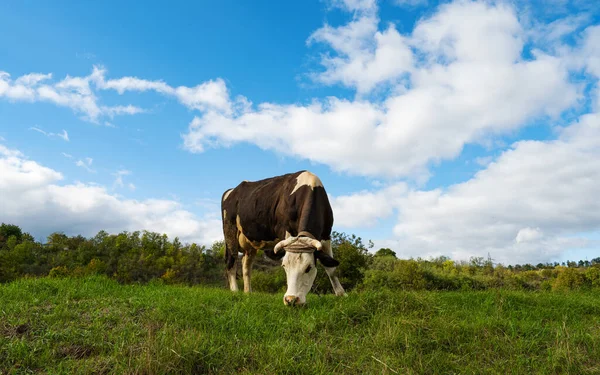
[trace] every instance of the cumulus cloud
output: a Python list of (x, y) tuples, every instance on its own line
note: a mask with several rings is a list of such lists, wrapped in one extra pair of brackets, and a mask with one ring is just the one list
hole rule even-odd
[(323, 43), (328, 46), (334, 51), (334, 55), (323, 54), (321, 64), (327, 69), (323, 72), (312, 75), (313, 79), (326, 84), (340, 83), (349, 87), (355, 87), (360, 94), (367, 93), (381, 83), (394, 79), (411, 70), (413, 66), (413, 55), (408, 43), (408, 39), (401, 35), (394, 26), (390, 25), (383, 31), (378, 30), (379, 19), (376, 12), (377, 8), (373, 1), (354, 4), (347, 4), (345, 8), (358, 10), (358, 16), (348, 24), (338, 27), (333, 27), (326, 25), (313, 33), (307, 41), (309, 45), (316, 43)]
[[(547, 261), (558, 257), (566, 250), (598, 247), (599, 243), (585, 236), (600, 231), (600, 205), (596, 199), (597, 187), (600, 183), (600, 106), (593, 107), (592, 112), (584, 114), (568, 126), (555, 128), (558, 134), (557, 139), (545, 141), (523, 140), (517, 142), (495, 159), (488, 157), (477, 160), (484, 168), (468, 181), (443, 188), (425, 191), (410, 190), (402, 194), (390, 196), (383, 191), (370, 193), (368, 197), (376, 199), (369, 206), (378, 207), (382, 217), (388, 216), (391, 209), (398, 213), (398, 222), (394, 229), (394, 239), (379, 241), (377, 245), (392, 247), (402, 256), (407, 257), (449, 255), (456, 259), (466, 259), (471, 256), (485, 256), (489, 253), (498, 261), (506, 263)], [(600, 50), (595, 42), (600, 36), (600, 28), (595, 26), (586, 30), (580, 46), (575, 49), (571, 57), (596, 80), (600, 75)], [(352, 207), (355, 200), (359, 206), (364, 196), (347, 196), (346, 206)], [(365, 218), (379, 218), (366, 209)]]
[[(378, 243), (395, 249), (400, 256), (407, 257), (448, 255), (455, 259), (467, 259), (471, 256), (487, 256), (488, 252), (497, 260), (505, 263), (546, 261), (557, 257), (566, 250), (596, 245), (582, 234), (600, 231), (600, 204), (596, 198), (600, 177), (600, 113), (583, 115), (578, 121), (562, 130), (558, 139), (549, 141), (519, 141), (471, 179), (444, 189), (423, 190), (409, 190), (404, 188), (394, 191), (387, 189), (366, 193), (360, 193), (333, 199), (337, 219), (341, 214), (343, 224), (359, 225), (362, 220), (369, 222), (398, 212), (398, 222), (394, 229), (395, 239)], [(353, 219), (346, 219), (346, 215), (353, 215)]]
[[(347, 100), (332, 97), (313, 101), (307, 105), (265, 103), (240, 107), (230, 115), (222, 112), (208, 111), (190, 122), (188, 133), (184, 135), (184, 147), (193, 152), (202, 152), (208, 148), (228, 146), (244, 142), (253, 143), (264, 149), (328, 165), (337, 171), (370, 176), (424, 176), (430, 164), (457, 157), (466, 143), (484, 142), (489, 136), (509, 132), (537, 118), (556, 118), (580, 99), (580, 93), (575, 85), (569, 82), (569, 68), (561, 58), (536, 51), (534, 58), (527, 60), (521, 58), (524, 46), (523, 30), (514, 9), (504, 5), (468, 2), (458, 2), (441, 6), (438, 12), (418, 23), (410, 36), (401, 36), (416, 52), (402, 72), (409, 71), (409, 84), (400, 83), (382, 102), (363, 99)], [(380, 34), (375, 25), (372, 13), (363, 12), (349, 24), (336, 29), (325, 27), (316, 33), (336, 51), (347, 57), (342, 65), (331, 67), (321, 77), (342, 77), (344, 69), (354, 64), (350, 55), (356, 52), (356, 56), (378, 56), (377, 48), (364, 44), (365, 40), (375, 43), (379, 35), (398, 33), (392, 26)], [(347, 75), (357, 82), (345, 82), (360, 91), (358, 80), (366, 79), (366, 89), (381, 81), (393, 82), (399, 76), (395, 73), (373, 80), (368, 66), (361, 63), (355, 72)], [(373, 70), (378, 74), (387, 70), (378, 67)], [(387, 54), (383, 61), (393, 64)]]
[(335, 215), (335, 226), (346, 229), (357, 228), (364, 228), (374, 226), (379, 220), (387, 218), (393, 214), (398, 204), (398, 199), (404, 196), (408, 191), (407, 185), (403, 183), (399, 183), (376, 191), (363, 191), (341, 196), (330, 197), (330, 201)]
[(60, 185), (64, 177), (61, 173), (28, 159), (20, 152), (0, 144), (0, 197), (0, 221), (17, 224), (38, 237), (43, 237), (55, 231), (62, 231), (68, 234), (94, 235), (101, 229), (114, 233), (126, 230), (131, 231), (145, 229), (167, 234), (171, 237), (177, 236), (184, 241), (209, 244), (222, 237), (219, 220), (199, 218), (183, 208), (181, 204), (171, 200), (157, 199), (136, 200), (126, 199), (109, 194), (104, 187), (81, 183)]

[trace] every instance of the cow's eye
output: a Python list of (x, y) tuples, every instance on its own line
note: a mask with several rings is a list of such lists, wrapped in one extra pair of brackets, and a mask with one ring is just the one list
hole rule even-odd
[(312, 267), (310, 264), (305, 271), (305, 273), (308, 273), (312, 268)]

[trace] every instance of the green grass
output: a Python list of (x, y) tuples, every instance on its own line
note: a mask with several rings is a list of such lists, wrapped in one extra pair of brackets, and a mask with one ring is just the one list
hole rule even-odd
[(242, 373), (265, 374), (594, 374), (600, 373), (600, 297), (590, 292), (545, 293), (497, 291), (473, 292), (404, 292), (350, 293), (347, 298), (309, 295), (309, 305), (303, 308), (287, 308), (281, 301), (282, 295), (232, 293), (226, 290), (197, 287), (166, 286), (153, 284), (143, 286), (121, 285), (102, 277), (79, 279), (27, 279), (0, 286), (0, 374), (50, 373), (55, 374), (97, 373), (116, 374)]

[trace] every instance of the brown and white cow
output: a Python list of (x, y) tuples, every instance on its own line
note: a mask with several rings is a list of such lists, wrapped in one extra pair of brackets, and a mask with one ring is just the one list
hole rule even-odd
[(286, 273), (287, 287), (283, 300), (285, 305), (301, 305), (306, 303), (306, 295), (310, 290), (317, 274), (316, 263), (318, 259), (327, 272), (336, 295), (346, 295), (334, 271), (339, 264), (333, 257), (331, 246), (331, 234), (333, 222), (333, 214), (327, 194), (320, 179), (314, 174), (308, 171), (292, 173), (252, 182), (244, 181), (234, 188), (226, 191), (222, 197), (222, 218), (226, 249), (226, 267), (231, 291), (238, 291), (236, 276), (238, 253), (243, 253), (242, 268), (244, 287), (245, 292), (251, 292), (251, 274), (252, 264), (258, 250), (262, 250), (270, 259), (281, 260)]

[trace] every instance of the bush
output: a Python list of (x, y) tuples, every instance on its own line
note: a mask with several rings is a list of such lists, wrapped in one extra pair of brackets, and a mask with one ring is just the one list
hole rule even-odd
[(87, 274), (102, 274), (106, 273), (107, 269), (107, 267), (106, 263), (96, 258), (93, 258), (88, 264), (86, 268), (87, 268)]
[(251, 283), (253, 291), (263, 292), (270, 293), (275, 293), (282, 292), (286, 290), (286, 280), (285, 271), (281, 268), (274, 271), (267, 272), (258, 270), (253, 270), (251, 279)]
[(49, 277), (56, 278), (60, 278), (69, 276), (69, 272), (67, 268), (64, 266), (59, 266), (52, 268), (49, 273)]
[(574, 290), (579, 289), (585, 286), (585, 278), (583, 274), (576, 268), (570, 268), (561, 267), (561, 268), (555, 281), (553, 287), (554, 290)]
[(585, 275), (585, 277), (592, 288), (600, 288), (600, 268), (596, 267), (591, 267), (586, 270)]
[(365, 272), (365, 276), (363, 280), (362, 287), (366, 289), (376, 290), (385, 288), (411, 290), (421, 290), (426, 288), (427, 282), (426, 272), (420, 269), (419, 264), (414, 260), (398, 260), (394, 263), (393, 272), (375, 269), (370, 269)]
[(177, 272), (170, 268), (161, 276), (161, 279), (167, 284), (173, 284), (176, 282), (177, 278)]

